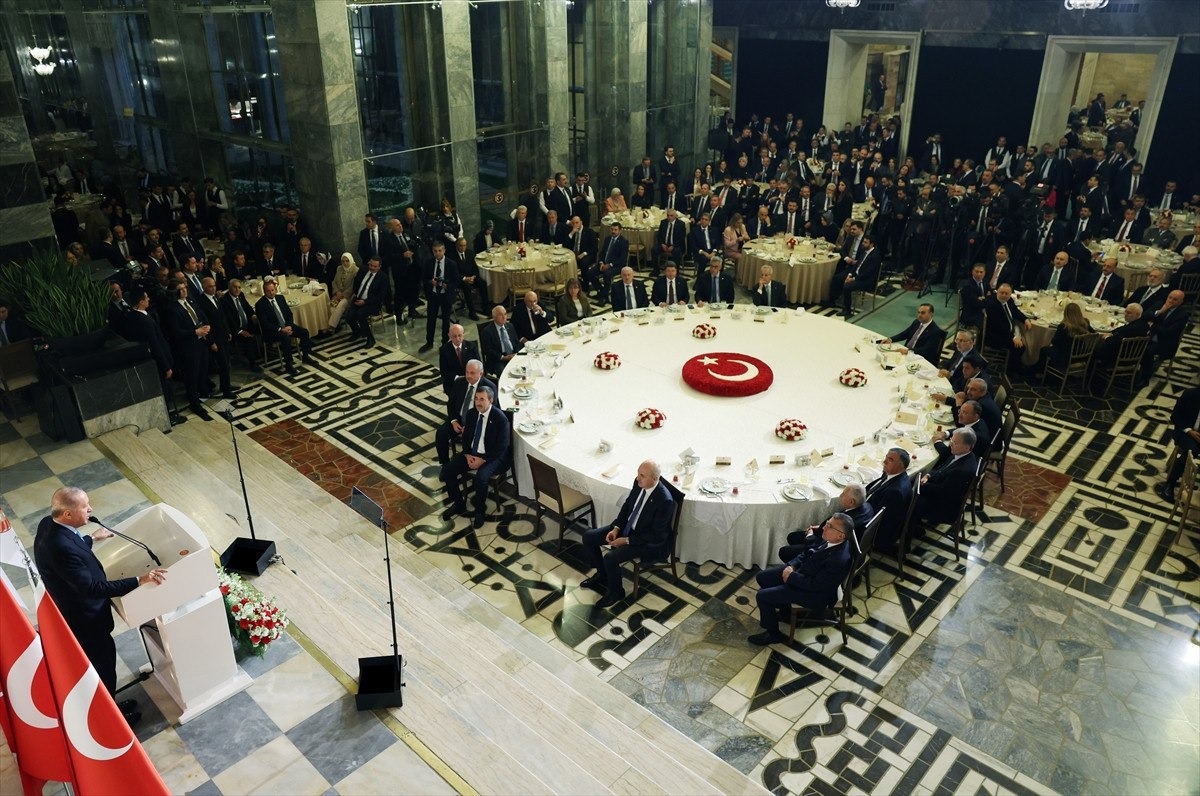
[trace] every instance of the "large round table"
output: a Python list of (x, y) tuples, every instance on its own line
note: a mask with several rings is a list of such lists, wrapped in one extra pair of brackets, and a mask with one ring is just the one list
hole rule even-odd
[[(636, 318), (607, 315), (573, 324), (545, 338), (545, 352), (516, 356), (500, 379), (500, 405), (516, 410), (514, 456), (518, 484), (527, 497), (533, 493), (527, 454), (554, 466), (561, 483), (592, 496), (600, 523), (611, 522), (629, 491), (639, 462), (653, 457), (686, 494), (678, 541), (682, 560), (747, 566), (771, 564), (789, 532), (823, 520), (834, 508), (841, 488), (830, 480), (850, 476), (866, 481), (877, 476), (887, 446), (898, 443), (914, 451), (914, 470), (932, 462), (932, 448), (916, 445), (949, 417), (927, 415), (934, 407), (927, 393), (950, 389), (922, 359), (883, 353), (865, 338), (862, 329), (837, 320), (788, 309), (761, 315), (741, 305), (736, 320), (730, 312), (648, 310)], [(774, 382), (760, 394), (738, 398), (719, 397), (695, 391), (682, 381), (683, 364), (715, 351), (757, 356), (774, 370)], [(806, 439), (789, 443), (774, 436), (775, 425), (784, 418), (800, 419), (810, 428)], [(666, 423), (655, 431), (634, 428), (636, 413), (651, 406), (665, 413)], [(860, 367), (870, 379), (864, 387), (850, 388), (839, 383), (839, 374), (848, 367)], [(601, 351), (617, 353), (622, 363), (616, 370), (598, 370), (592, 362)], [(730, 481), (724, 494), (706, 494), (699, 486), (713, 476)], [(810, 498), (792, 502), (781, 493), (792, 484), (811, 490)], [(715, 339), (694, 339), (691, 329), (702, 322), (717, 327)], [(699, 460), (691, 472), (682, 465), (680, 454), (690, 449)], [(826, 455), (816, 465), (802, 466), (795, 459), (815, 452)], [(717, 457), (729, 457), (729, 465), (718, 465)], [(886, 358), (893, 369), (886, 371), (880, 361)]]
[(1076, 292), (1050, 291), (1018, 291), (1014, 296), (1019, 307), (1031, 321), (1032, 328), (1024, 332), (1025, 348), (1021, 358), (1024, 364), (1031, 365), (1037, 362), (1041, 349), (1051, 343), (1054, 333), (1061, 322), (1064, 308), (1070, 301), (1079, 304), (1085, 318), (1096, 332), (1109, 332), (1124, 323), (1124, 307), (1088, 297)]
[(775, 279), (784, 284), (789, 302), (809, 304), (823, 301), (828, 297), (832, 278), (839, 260), (837, 249), (821, 239), (798, 238), (794, 248), (789, 249), (786, 244), (790, 236), (779, 235), (746, 242), (737, 269), (738, 282), (748, 289), (753, 289), (757, 283), (759, 271), (762, 265), (772, 265)]
[[(577, 262), (570, 251), (558, 244), (529, 243), (525, 244), (510, 243), (496, 246), (475, 256), (476, 262), (488, 290), (489, 299), (495, 304), (507, 304), (510, 290), (515, 280), (523, 276), (522, 270), (532, 268), (535, 287), (541, 284), (563, 283), (579, 274)], [(524, 257), (519, 253), (522, 246), (525, 251)]]
[[(306, 281), (297, 277), (285, 277), (278, 281), (280, 295), (284, 297), (291, 309), (294, 322), (308, 331), (313, 336), (328, 327), (331, 309), (325, 285), (319, 283), (319, 290), (314, 293), (305, 288), (289, 288), (289, 285), (299, 285)], [(243, 284), (244, 293), (253, 306), (262, 296), (262, 279), (247, 279)]]

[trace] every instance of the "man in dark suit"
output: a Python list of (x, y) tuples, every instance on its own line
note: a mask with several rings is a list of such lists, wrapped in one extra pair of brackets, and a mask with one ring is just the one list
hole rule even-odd
[(1164, 282), (1165, 274), (1161, 268), (1155, 267), (1148, 272), (1146, 284), (1132, 292), (1126, 301), (1126, 305), (1135, 303), (1140, 305), (1143, 314), (1153, 314), (1164, 304), (1170, 289)]
[(1150, 328), (1150, 343), (1145, 355), (1138, 382), (1138, 386), (1144, 386), (1152, 375), (1160, 360), (1170, 359), (1175, 356), (1188, 320), (1188, 309), (1182, 306), (1186, 297), (1182, 290), (1172, 290), (1161, 308), (1155, 313), (1147, 317)]
[[(981, 418), (981, 405), (976, 400), (966, 399), (957, 406), (955, 412), (955, 422), (958, 429), (970, 429), (974, 436), (974, 441), (972, 451), (977, 460), (985, 459), (990, 451), (993, 432)], [(949, 447), (946, 441), (954, 429), (950, 431), (938, 430), (930, 437), (939, 456), (948, 454)]]
[(380, 236), (376, 217), (369, 213), (364, 216), (365, 227), (359, 233), (357, 244), (358, 263), (366, 263), (373, 257), (378, 257), (382, 254)]
[(178, 227), (172, 246), (173, 253), (179, 262), (185, 261), (189, 256), (193, 256), (200, 260), (204, 259), (204, 250), (199, 240), (190, 231), (187, 223), (181, 222)]
[(387, 276), (382, 272), (382, 263), (379, 256), (369, 259), (367, 269), (358, 272), (355, 278), (353, 293), (344, 317), (351, 330), (350, 341), (364, 338), (363, 349), (374, 348), (375, 340), (369, 318), (381, 311), (388, 294)]
[(550, 209), (547, 214), (546, 225), (541, 238), (542, 242), (550, 244), (565, 244), (569, 233), (569, 230), (565, 221), (560, 221), (557, 210)]
[(1068, 267), (1069, 261), (1069, 254), (1065, 251), (1058, 251), (1053, 257), (1052, 261), (1040, 270), (1035, 284), (1036, 290), (1047, 290), (1070, 291), (1074, 286), (1074, 275)]
[(734, 286), (732, 276), (723, 272), (723, 260), (718, 256), (713, 256), (708, 263), (708, 270), (698, 275), (694, 287), (695, 300), (700, 303), (732, 304), (734, 300)]
[(553, 312), (546, 310), (540, 306), (537, 291), (529, 290), (523, 297), (523, 302), (514, 308), (512, 315), (513, 324), (516, 329), (519, 341), (523, 344), (549, 333), (554, 317)]
[(563, 171), (555, 174), (555, 186), (546, 192), (544, 202), (546, 211), (553, 210), (557, 211), (558, 219), (568, 219), (573, 215), (572, 208), (573, 203), (570, 195), (567, 175)]
[(945, 341), (945, 332), (933, 321), (934, 307), (926, 302), (918, 306), (916, 319), (902, 331), (884, 339), (883, 342), (888, 343), (896, 342), (902, 345), (901, 352), (907, 354), (910, 350), (922, 357), (936, 367), (941, 349)]
[(448, 395), (456, 378), (465, 374), (465, 364), (473, 359), (480, 359), (478, 347), (474, 342), (465, 340), (465, 330), (461, 324), (452, 324), (450, 328), (447, 341), (439, 347), (439, 371), (444, 392)]
[(755, 287), (751, 289), (753, 304), (757, 306), (780, 308), (786, 308), (788, 304), (786, 289), (782, 282), (774, 279), (773, 266), (768, 264), (760, 267), (759, 276)]
[(1007, 246), (997, 246), (993, 261), (988, 265), (985, 280), (989, 293), (993, 293), (998, 289), (1000, 284), (1007, 283), (1015, 287), (1021, 284), (1019, 264), (1009, 258), (1009, 251)]
[(189, 297), (187, 283), (179, 280), (175, 283), (176, 299), (165, 306), (164, 325), (173, 350), (174, 359), (182, 375), (189, 407), (194, 414), (206, 421), (212, 419), (199, 400), (209, 394), (208, 370), (209, 356), (209, 335), (211, 327), (199, 306), (193, 303)]
[(571, 218), (570, 229), (564, 247), (570, 250), (575, 258), (578, 271), (586, 281), (586, 276), (594, 264), (598, 249), (598, 242), (596, 233), (589, 228), (584, 226), (580, 217), (576, 216)]
[[(670, 528), (674, 517), (675, 503), (671, 493), (660, 479), (660, 469), (656, 462), (648, 459), (639, 464), (634, 484), (615, 520), (607, 527), (594, 528), (584, 532), (582, 542), (586, 562), (596, 573), (581, 582), (580, 586), (603, 593), (603, 597), (595, 604), (597, 608), (607, 608), (624, 599), (622, 564), (627, 561), (639, 559), (649, 562), (661, 559), (669, 555)], [(600, 549), (605, 545), (610, 547), (606, 553)]]
[(689, 290), (685, 279), (679, 277), (676, 265), (669, 262), (664, 268), (664, 275), (658, 278), (652, 287), (650, 303), (656, 306), (666, 306), (672, 304), (688, 304)]
[(272, 243), (268, 242), (263, 244), (262, 249), (262, 256), (256, 266), (256, 271), (260, 276), (265, 277), (273, 276), (278, 278), (286, 276), (287, 269), (284, 258), (280, 257)]
[(958, 428), (951, 433), (949, 445), (931, 472), (921, 477), (917, 488), (918, 494), (913, 516), (930, 524), (950, 523), (955, 520), (962, 506), (962, 502), (976, 472), (977, 460), (973, 450), (976, 444), (976, 435), (970, 428)]
[(688, 237), (688, 249), (696, 263), (707, 262), (715, 255), (720, 256), (722, 249), (722, 231), (714, 226), (710, 213), (706, 212), (699, 216), (699, 220), (692, 228)]
[(1086, 296), (1101, 299), (1111, 304), (1120, 305), (1124, 303), (1124, 293), (1125, 281), (1116, 271), (1118, 261), (1116, 257), (1105, 257), (1101, 271), (1087, 284), (1082, 286), (1082, 293)]
[(295, 376), (291, 343), (294, 338), (300, 341), (302, 363), (312, 364), (312, 344), (309, 331), (305, 328), (294, 323), (291, 310), (287, 303), (278, 293), (278, 286), (275, 280), (266, 280), (263, 285), (264, 295), (255, 305), (255, 314), (264, 342), (278, 343), (285, 363), (285, 370), (289, 376)]
[[(93, 549), (94, 543), (112, 537), (112, 532), (102, 528), (89, 536), (80, 530), (89, 523), (92, 509), (86, 492), (78, 487), (64, 486), (52, 494), (50, 515), (40, 520), (34, 542), (34, 557), (45, 586), (110, 696), (116, 693), (116, 649), (112, 634), (115, 625), (110, 606), (110, 598), (125, 596), (140, 586), (164, 583), (167, 570), (155, 568), (137, 577), (109, 580)], [(124, 700), (117, 704), (131, 726), (140, 719), (136, 700)]]
[(648, 156), (642, 158), (640, 165), (634, 167), (632, 171), (632, 182), (635, 188), (639, 184), (645, 185), (645, 191), (648, 196), (653, 196), (653, 190), (658, 178), (657, 170)]
[(481, 387), (487, 387), (495, 393), (497, 386), (483, 375), (483, 363), (477, 359), (471, 359), (466, 361), (462, 374), (454, 378), (447, 396), (446, 413), (446, 422), (439, 426), (435, 435), (435, 447), (440, 465), (444, 467), (450, 462), (449, 450), (451, 439), (461, 439), (466, 417), (475, 405), (475, 391)]
[(849, 538), (855, 529), (855, 524), (847, 514), (839, 512), (831, 516), (825, 523), (819, 535), (814, 532), (798, 554), (785, 565), (772, 567), (757, 574), (755, 579), (760, 587), (756, 597), (763, 632), (748, 637), (750, 643), (760, 646), (786, 641), (786, 637), (779, 629), (779, 623), (784, 620), (790, 605), (800, 605), (815, 613), (820, 613), (835, 605), (838, 599), (838, 590), (851, 566), (854, 556)]
[(468, 512), (459, 482), (460, 477), (469, 473), (473, 476), (474, 489), (472, 513), (474, 529), (479, 529), (484, 525), (486, 501), (489, 491), (488, 483), (491, 477), (505, 468), (509, 462), (510, 431), (508, 419), (504, 412), (493, 406), (495, 391), (487, 386), (475, 389), (474, 406), (462, 421), (461, 452), (442, 467), (440, 476), (452, 505), (442, 513), (443, 519), (449, 520), (455, 515), (464, 515)]
[(1169, 287), (1175, 289), (1180, 287), (1185, 276), (1200, 273), (1200, 252), (1196, 251), (1194, 247), (1189, 247), (1193, 250), (1186, 249), (1182, 252), (1183, 260), (1181, 264), (1176, 268), (1169, 281)]
[[(838, 510), (852, 519), (853, 527), (861, 531), (876, 513), (876, 507), (867, 500), (865, 487), (859, 484), (853, 484), (844, 488), (838, 497), (839, 505)], [(824, 527), (824, 523), (788, 533), (787, 544), (779, 549), (778, 554), (781, 561), (786, 563), (795, 557), (814, 536), (819, 537)]]
[(1115, 361), (1121, 345), (1124, 339), (1148, 336), (1150, 332), (1150, 328), (1145, 316), (1144, 308), (1136, 302), (1130, 302), (1124, 309), (1125, 324), (1113, 330), (1111, 334), (1103, 335), (1101, 340), (1095, 348), (1094, 357), (1097, 364), (1104, 365), (1110, 365)]
[[(982, 369), (982, 359), (975, 350), (975, 345), (978, 335), (973, 329), (960, 326), (955, 335), (955, 352), (949, 359), (943, 362), (938, 375), (950, 381), (952, 390), (956, 393), (964, 389), (967, 378), (965, 371), (967, 367)], [(974, 360), (973, 365), (969, 366), (965, 363)]]
[[(207, 276), (202, 279), (203, 292), (201, 298), (195, 303), (199, 305), (203, 315), (211, 329), (208, 336), (209, 360), (217, 365), (220, 391), (223, 398), (232, 399), (236, 396), (231, 383), (230, 366), (232, 335), (218, 297), (216, 279)], [(207, 379), (207, 373), (202, 377)]]
[(877, 513), (884, 512), (884, 516), (879, 520), (873, 548), (889, 554), (895, 554), (904, 525), (908, 506), (912, 496), (912, 484), (906, 472), (910, 462), (910, 455), (905, 449), (897, 447), (888, 450), (883, 461), (882, 475), (865, 485), (867, 500)]
[(960, 327), (972, 327), (979, 330), (983, 324), (984, 309), (989, 291), (986, 281), (986, 267), (981, 263), (977, 263), (972, 268), (970, 277), (965, 281), (960, 289), (960, 299), (961, 311), (959, 321)]
[(649, 301), (644, 284), (641, 280), (635, 280), (633, 268), (626, 266), (620, 270), (621, 279), (613, 283), (611, 287), (610, 302), (614, 312), (643, 308), (649, 306)]
[(163, 185), (155, 183), (152, 187), (148, 198), (144, 217), (148, 218), (152, 226), (162, 230), (167, 234), (172, 227), (173, 213), (170, 203), (163, 190)]
[(1177, 211), (1182, 205), (1185, 197), (1179, 192), (1177, 182), (1172, 179), (1166, 181), (1163, 191), (1156, 196), (1151, 204), (1151, 208), (1155, 210), (1168, 211)]
[(1107, 231), (1107, 236), (1118, 242), (1140, 243), (1145, 233), (1146, 225), (1138, 219), (1138, 212), (1134, 207), (1128, 207), (1124, 212), (1121, 218), (1114, 220)]
[(798, 200), (790, 198), (787, 202), (785, 211), (774, 218), (774, 225), (779, 232), (787, 236), (800, 237), (806, 235), (806, 227), (805, 220), (800, 213)]
[(977, 405), (976, 410), (985, 427), (993, 434), (1002, 426), (1002, 411), (990, 393), (990, 388), (987, 380), (978, 376), (970, 378), (965, 382), (961, 404), (956, 395), (956, 404), (960, 405), (952, 408), (957, 422), (958, 418), (958, 408), (968, 402), (973, 402)]
[(453, 299), (455, 287), (460, 283), (454, 262), (445, 256), (445, 243), (439, 240), (432, 244), (431, 258), (424, 266), (422, 275), (427, 303), (426, 338), (425, 344), (419, 349), (421, 354), (432, 350), (438, 317), (441, 316), (442, 324), (441, 335), (447, 338), (451, 321)]
[(171, 424), (175, 425), (185, 421), (174, 410), (174, 395), (170, 380), (174, 372), (174, 358), (157, 318), (149, 313), (151, 297), (143, 288), (135, 286), (131, 291), (129, 299), (132, 309), (124, 320), (124, 330), (122, 334), (127, 340), (142, 342), (154, 360), (160, 376), (160, 384), (170, 416)]
[(1182, 474), (1188, 455), (1200, 456), (1200, 386), (1185, 389), (1177, 400), (1172, 412), (1169, 439), (1174, 442), (1176, 449), (1175, 461), (1164, 482), (1155, 487), (1155, 493), (1169, 505), (1175, 504), (1175, 488)]
[(677, 211), (668, 209), (665, 219), (660, 223), (656, 236), (656, 257), (652, 267), (652, 276), (657, 277), (659, 258), (664, 258), (678, 266), (682, 259), (685, 249), (686, 235), (687, 231), (684, 223), (677, 218)]
[(72, 243), (80, 239), (79, 220), (77, 214), (72, 210), (66, 207), (66, 198), (62, 195), (57, 195), (54, 200), (55, 207), (51, 214), (52, 222), (60, 249), (64, 249)]
[[(1035, 231), (1032, 245), (1033, 251), (1030, 257), (1029, 266), (1036, 266), (1037, 272), (1052, 260), (1055, 254), (1065, 248), (1070, 238), (1063, 223), (1056, 218), (1056, 212), (1053, 206), (1046, 206), (1043, 211), (1043, 221)], [(1030, 267), (1027, 274), (1034, 269)], [(1027, 279), (1022, 281), (1027, 284)]]
[(586, 273), (584, 277), (586, 290), (597, 289), (602, 293), (608, 289), (612, 280), (627, 264), (629, 248), (628, 242), (621, 234), (621, 224), (615, 221), (610, 227), (610, 236), (600, 243), (595, 263)]
[(856, 262), (845, 269), (834, 274), (831, 287), (831, 303), (835, 304), (840, 300), (843, 310), (843, 316), (848, 319), (853, 315), (852, 304), (854, 291), (870, 291), (876, 288), (880, 267), (880, 259), (878, 251), (874, 245), (871, 235), (863, 234)]
[(527, 206), (521, 205), (516, 208), (514, 217), (508, 222), (506, 232), (508, 242), (517, 243), (524, 243), (533, 241), (535, 237), (532, 221), (528, 216)]
[(997, 291), (989, 297), (985, 306), (986, 327), (985, 342), (987, 346), (1003, 350), (1020, 352), (1025, 346), (1024, 333), (1032, 328), (1032, 324), (1016, 305), (1012, 298), (1012, 287), (1005, 282)]
[(258, 362), (258, 352), (255, 339), (256, 327), (254, 309), (243, 293), (241, 280), (231, 279), (226, 293), (220, 299), (220, 304), (225, 317), (226, 326), (231, 336), (231, 347), (236, 348), (242, 355), (251, 371), (261, 373), (262, 369)]
[(392, 309), (396, 314), (398, 323), (405, 307), (409, 309), (408, 321), (422, 317), (418, 310), (421, 298), (422, 264), (419, 254), (420, 245), (400, 219), (392, 218), (389, 222), (389, 228), (380, 241), (384, 271), (390, 275), (392, 280)]
[(514, 325), (508, 322), (507, 311), (503, 306), (499, 305), (492, 308), (492, 323), (485, 325), (480, 333), (480, 341), (483, 353), (486, 372), (493, 375), (498, 376), (506, 365), (523, 346), (519, 339)]

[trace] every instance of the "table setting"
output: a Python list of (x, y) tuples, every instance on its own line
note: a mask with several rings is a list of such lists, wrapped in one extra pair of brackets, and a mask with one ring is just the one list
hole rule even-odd
[(774, 278), (784, 284), (789, 302), (809, 304), (827, 299), (831, 279), (839, 259), (837, 248), (820, 238), (799, 237), (780, 234), (772, 237), (756, 239), (745, 244), (737, 269), (737, 280), (744, 288), (753, 289), (757, 284), (759, 271), (762, 265), (771, 265), (774, 270)]
[(484, 252), (476, 254), (475, 260), (488, 290), (489, 299), (496, 303), (506, 303), (516, 274), (530, 268), (534, 270), (534, 285), (545, 283), (564, 283), (569, 279), (578, 275), (577, 263), (571, 251), (559, 244), (529, 242), (520, 243), (511, 242), (507, 244), (498, 244)]
[[(655, 237), (661, 222), (666, 219), (666, 210), (655, 205), (649, 208), (634, 208), (614, 214), (605, 214), (600, 221), (605, 228), (618, 221), (622, 226), (622, 234), (631, 244), (636, 243), (643, 245), (646, 252), (652, 251), (655, 244)], [(677, 211), (677, 221), (683, 222), (686, 230), (690, 231), (692, 218), (681, 211)], [(607, 230), (601, 230), (601, 241), (608, 234)]]
[(1110, 332), (1124, 323), (1124, 307), (1071, 291), (1044, 290), (1040, 291), (1019, 291), (1014, 294), (1014, 299), (1021, 310), (1032, 323), (1032, 328), (1025, 333), (1026, 348), (1021, 360), (1027, 364), (1036, 364), (1041, 349), (1050, 344), (1054, 333), (1061, 322), (1065, 306), (1072, 302), (1077, 303), (1093, 330), (1099, 332)]

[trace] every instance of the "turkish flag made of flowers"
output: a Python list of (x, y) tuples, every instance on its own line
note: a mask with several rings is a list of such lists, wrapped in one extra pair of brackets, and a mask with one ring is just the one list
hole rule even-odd
[(68, 752), (75, 774), (76, 790), (83, 796), (94, 794), (169, 794), (169, 790), (143, 750), (113, 699), (107, 692), (51, 597), (42, 586), (36, 589), (38, 623), (56, 703), (66, 735)]

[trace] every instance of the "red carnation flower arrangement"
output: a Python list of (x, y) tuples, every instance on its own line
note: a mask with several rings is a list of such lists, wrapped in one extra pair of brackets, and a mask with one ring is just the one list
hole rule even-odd
[(255, 587), (247, 583), (238, 575), (222, 570), (218, 570), (219, 587), (224, 599), (231, 634), (236, 642), (240, 651), (260, 657), (265, 654), (266, 647), (281, 636), (288, 623), (286, 612), (276, 604), (273, 598), (268, 599)]

